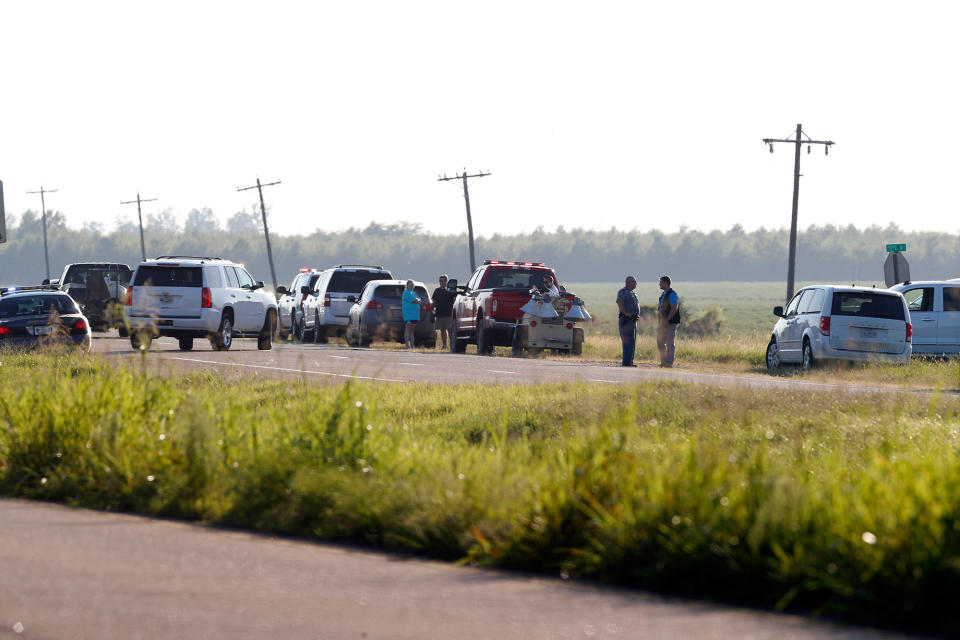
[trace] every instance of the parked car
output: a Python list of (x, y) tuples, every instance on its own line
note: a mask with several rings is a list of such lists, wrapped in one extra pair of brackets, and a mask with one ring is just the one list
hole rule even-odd
[(882, 361), (907, 364), (911, 356), (913, 327), (905, 299), (899, 292), (865, 287), (842, 287), (827, 285), (816, 285), (803, 288), (789, 301), (786, 311), (778, 305), (773, 312), (780, 318), (774, 328), (766, 352), (766, 367), (773, 369), (790, 362), (801, 364), (804, 369), (810, 369), (817, 360)]
[(893, 286), (891, 290), (900, 292), (906, 300), (914, 326), (913, 345), (913, 355), (960, 356), (960, 279), (934, 281), (907, 282)]
[[(348, 296), (348, 300), (354, 298), (355, 302), (349, 313), (349, 322), (344, 338), (352, 346), (368, 345), (375, 340), (395, 340), (402, 343), (404, 339), (404, 323), (402, 315), (401, 297), (405, 288), (406, 280), (373, 280), (366, 284), (359, 298)], [(415, 328), (415, 345), (432, 348), (436, 347), (436, 334), (430, 296), (423, 282), (414, 281), (414, 290), (421, 300), (420, 319)]]
[(302, 341), (304, 337), (302, 320), (303, 314), (303, 303), (314, 289), (317, 281), (322, 273), (322, 270), (302, 268), (291, 283), (289, 289), (281, 285), (277, 289), (277, 294), (281, 296), (278, 301), (278, 337), (285, 339), (292, 335)]
[(132, 270), (127, 264), (106, 262), (67, 263), (59, 279), (51, 281), (75, 300), (90, 323), (92, 331), (104, 331), (112, 327), (120, 328), (122, 334), (125, 329), (121, 307), (126, 295), (126, 287), (132, 276)]
[(356, 300), (360, 297), (365, 285), (372, 280), (393, 280), (392, 274), (381, 266), (361, 265), (340, 265), (323, 270), (313, 292), (304, 302), (303, 329), (305, 339), (325, 343), (331, 335), (345, 335), (349, 320), (350, 311)]
[(277, 304), (273, 295), (266, 292), (262, 281), (255, 281), (242, 265), (221, 258), (184, 256), (162, 256), (140, 263), (136, 268), (125, 302), (124, 312), (130, 331), (131, 344), (135, 349), (149, 346), (153, 338), (166, 336), (178, 339), (180, 350), (191, 350), (195, 338), (208, 338), (214, 351), (230, 349), (234, 337), (257, 337), (259, 350), (270, 349), (277, 322)]
[(11, 287), (0, 291), (0, 347), (34, 348), (39, 346), (61, 344), (78, 347), (86, 351), (91, 348), (91, 334), (89, 321), (82, 313), (76, 301), (53, 285), (31, 287)]

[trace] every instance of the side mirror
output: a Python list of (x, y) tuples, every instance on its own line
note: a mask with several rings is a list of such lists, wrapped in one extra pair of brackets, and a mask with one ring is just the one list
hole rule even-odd
[(458, 280), (456, 279), (448, 279), (447, 285), (447, 289), (452, 291), (456, 291), (457, 290)]
[(44, 279), (41, 284), (44, 285), (48, 285), (50, 284), (50, 280), (48, 279)]
[(276, 292), (279, 295), (284, 295), (289, 292), (288, 291), (285, 286), (281, 285), (277, 287)]
[(300, 293), (303, 294), (310, 294), (311, 290), (309, 286), (307, 285), (302, 285), (300, 289)]
[(559, 285), (559, 287), (558, 288), (561, 293), (566, 293), (566, 289), (563, 285)]
[(347, 297), (347, 301), (353, 303), (354, 303), (358, 300), (357, 299), (354, 295), (348, 295)]
[(773, 310), (773, 314), (776, 316), (780, 317), (784, 317), (784, 311), (782, 306), (775, 306)]
[(254, 288), (252, 289), (261, 289), (265, 287), (265, 285), (263, 281), (257, 281)]

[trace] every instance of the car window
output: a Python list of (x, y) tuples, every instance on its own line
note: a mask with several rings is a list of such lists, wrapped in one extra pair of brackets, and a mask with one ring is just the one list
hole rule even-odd
[(320, 279), (320, 274), (310, 274), (309, 281), (310, 282), (304, 283), (308, 285), (312, 291), (316, 288), (317, 281)]
[(400, 284), (392, 284), (390, 285), (381, 285), (377, 286), (373, 297), (380, 299), (396, 300), (400, 300), (405, 286)]
[(180, 267), (156, 265), (143, 265), (137, 270), (134, 285), (138, 286), (177, 287), (202, 287), (202, 272), (200, 267)]
[(902, 292), (907, 302), (908, 307), (911, 312), (916, 312), (933, 311), (934, 299), (934, 287), (923, 287), (909, 290)]
[(222, 285), (222, 280), (219, 267), (214, 266), (204, 267), (208, 288), (220, 288)]
[(787, 316), (796, 314), (800, 300), (804, 292), (803, 290), (794, 296), (794, 298), (790, 302), (785, 313)]
[(467, 284), (467, 287), (472, 290), (478, 287), (477, 286), (480, 275), (483, 271), (477, 269), (471, 277)]
[(61, 315), (80, 313), (75, 302), (70, 296), (63, 294), (40, 294), (28, 296), (24, 295), (0, 299), (0, 318), (7, 318), (21, 316), (46, 315), (53, 311)]
[(542, 270), (524, 269), (497, 269), (488, 271), (483, 283), (483, 288), (521, 288), (528, 289), (532, 286), (542, 287), (546, 276), (553, 276), (550, 272)]
[(943, 287), (943, 307), (944, 311), (960, 311), (960, 287)]
[(239, 288), (239, 283), (235, 268), (231, 266), (225, 266), (224, 269), (226, 274), (227, 282), (229, 288)]
[(799, 303), (798, 309), (798, 313), (804, 314), (809, 313), (817, 313), (821, 312), (824, 295), (823, 289), (809, 289), (804, 291)]
[(905, 319), (903, 304), (899, 295), (866, 292), (834, 292), (832, 307), (832, 316), (854, 316), (901, 320)]
[(360, 270), (354, 271), (339, 270), (334, 272), (330, 278), (326, 291), (341, 293), (357, 293), (362, 291), (367, 282), (388, 277), (384, 272)]
[(236, 272), (239, 282), (240, 287), (249, 289), (255, 285), (255, 282), (252, 276), (242, 268), (236, 266)]

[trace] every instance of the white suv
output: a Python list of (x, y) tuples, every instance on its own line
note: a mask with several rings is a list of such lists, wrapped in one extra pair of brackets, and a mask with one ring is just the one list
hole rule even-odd
[(910, 313), (903, 295), (894, 291), (862, 287), (842, 287), (827, 285), (816, 285), (802, 288), (790, 301), (785, 312), (780, 306), (774, 308), (774, 314), (780, 317), (774, 328), (766, 352), (766, 366), (772, 370), (787, 362), (799, 363), (808, 370), (818, 360), (848, 360), (852, 361), (879, 360), (903, 364), (910, 363), (913, 330)]
[(130, 333), (131, 343), (134, 348), (148, 347), (153, 337), (162, 336), (178, 338), (180, 350), (192, 350), (194, 338), (208, 338), (214, 350), (229, 350), (234, 336), (257, 336), (260, 350), (270, 349), (277, 322), (277, 304), (274, 296), (263, 290), (263, 281), (257, 281), (239, 264), (219, 258), (184, 256), (162, 256), (141, 263), (137, 266), (128, 289), (124, 307), (124, 314)]
[(302, 333), (308, 340), (312, 338), (314, 342), (326, 343), (330, 334), (345, 335), (350, 320), (349, 315), (351, 309), (363, 290), (367, 282), (374, 280), (393, 280), (392, 274), (380, 266), (342, 264), (325, 270), (316, 282), (314, 292), (303, 302)]
[(960, 279), (934, 281), (906, 282), (894, 286), (890, 289), (902, 293), (906, 300), (914, 324), (913, 355), (960, 357)]

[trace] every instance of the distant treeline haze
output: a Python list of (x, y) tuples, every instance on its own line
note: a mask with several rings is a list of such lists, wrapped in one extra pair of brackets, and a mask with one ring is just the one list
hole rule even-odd
[[(476, 239), (476, 261), (490, 258), (544, 261), (555, 268), (562, 282), (613, 282), (630, 273), (648, 281), (665, 272), (678, 281), (786, 281), (789, 230), (763, 228), (749, 233), (737, 224), (728, 230), (699, 231), (683, 228), (678, 232), (569, 229), (539, 230), (518, 234), (497, 234)], [(279, 283), (288, 285), (300, 267), (323, 267), (340, 263), (375, 264), (390, 268), (396, 277), (419, 279), (431, 284), (441, 272), (464, 281), (470, 276), (466, 234), (436, 236), (418, 224), (371, 224), (364, 228), (299, 236), (271, 234), (271, 242)], [(829, 226), (812, 226), (799, 233), (796, 281), (819, 281), (835, 283), (882, 282), (886, 243), (905, 243), (913, 280), (960, 277), (960, 235), (934, 232), (904, 232), (895, 226), (862, 228)], [(182, 225), (166, 212), (145, 217), (145, 237), (148, 257), (170, 254), (220, 256), (244, 263), (257, 278), (270, 285), (271, 277), (258, 213), (238, 211), (223, 226), (210, 209), (194, 209)], [(93, 260), (125, 262), (133, 266), (140, 260), (140, 239), (136, 224), (121, 224), (109, 230), (96, 223), (77, 230), (66, 226), (64, 214), (57, 212), (47, 214), (51, 277), (58, 277), (65, 263)], [(7, 216), (8, 243), (0, 245), (0, 285), (39, 283), (45, 276), (42, 227), (38, 212), (28, 211), (21, 216)]]

